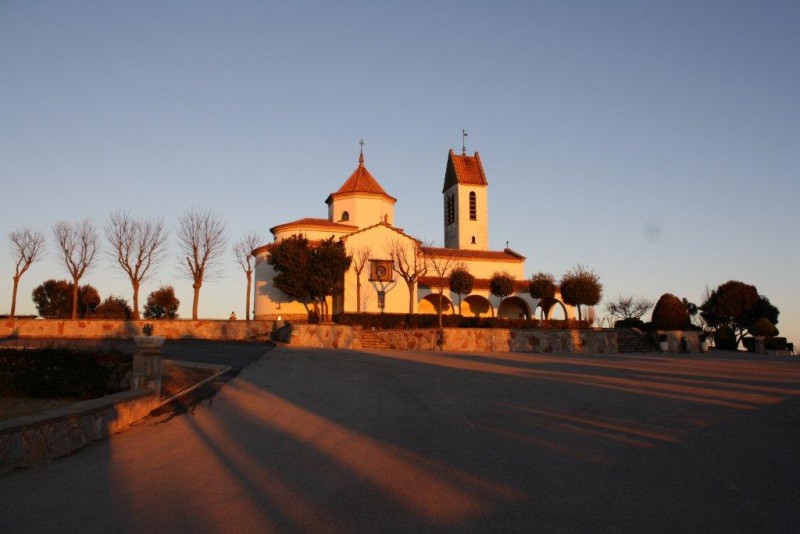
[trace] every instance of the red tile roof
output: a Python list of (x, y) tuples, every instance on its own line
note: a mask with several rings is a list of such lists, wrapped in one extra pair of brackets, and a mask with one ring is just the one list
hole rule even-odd
[(270, 228), (270, 232), (274, 234), (278, 231), (296, 227), (301, 228), (328, 230), (343, 232), (351, 232), (357, 230), (357, 226), (332, 222), (327, 219), (315, 218), (305, 218), (286, 223)]
[(371, 230), (377, 227), (382, 226), (387, 228), (392, 231), (419, 243), (421, 242), (417, 239), (405, 234), (404, 229), (395, 227), (384, 221), (382, 221), (370, 226), (358, 229), (357, 230), (342, 237), (343, 240), (345, 240), (351, 236)]
[(485, 186), (489, 184), (486, 178), (478, 152), (474, 152), (474, 156), (460, 155), (456, 155), (451, 148), (448, 155), (443, 192), (456, 184), (479, 186)]
[(363, 154), (359, 158), (359, 165), (351, 175), (337, 191), (329, 196), (327, 202), (329, 203), (334, 196), (353, 193), (368, 193), (382, 196), (388, 199), (393, 203), (396, 202), (396, 198), (389, 196), (364, 165)]
[(439, 257), (446, 256), (450, 256), (461, 259), (491, 260), (498, 261), (503, 261), (522, 262), (527, 258), (512, 250), (507, 248), (502, 251), (474, 250), (466, 249), (427, 247), (421, 247), (422, 253), (427, 256)]

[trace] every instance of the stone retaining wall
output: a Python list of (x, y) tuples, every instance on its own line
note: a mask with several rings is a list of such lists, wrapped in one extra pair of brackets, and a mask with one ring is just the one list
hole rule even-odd
[(507, 330), (503, 329), (445, 329), (445, 337), (444, 350), (464, 351), (555, 353), (586, 353), (605, 354), (618, 352), (616, 332), (612, 330), (577, 330), (543, 329), (538, 330), (520, 329)]
[(130, 321), (97, 319), (83, 320), (40, 319), (2, 319), (0, 323), (0, 337), (59, 338), (105, 339), (130, 339), (136, 335), (141, 335), (141, 328), (146, 322), (154, 325), (154, 335), (162, 336), (171, 339), (247, 340), (266, 337), (271, 333), (274, 321), (184, 320), (152, 320)]
[(681, 342), (682, 338), (686, 337), (688, 350), (688, 353), (700, 353), (700, 336), (702, 333), (695, 330), (690, 331), (658, 331), (658, 334), (666, 334), (668, 343), (667, 353), (677, 353), (681, 352)]
[(361, 327), (355, 327), (332, 324), (292, 324), (291, 340), (290, 345), (294, 346), (314, 348), (355, 349), (361, 349), (360, 335)]
[(159, 405), (159, 395), (150, 389), (124, 392), (96, 399), (80, 402), (41, 414), (0, 422), (0, 473), (19, 467), (39, 465), (68, 454), (93, 442), (104, 438), (127, 427), (146, 416)]
[[(616, 333), (611, 330), (559, 330), (553, 329), (531, 330), (445, 328), (442, 350), (449, 351), (489, 352), (592, 353), (618, 353)], [(359, 328), (352, 328), (352, 333), (341, 332), (342, 326), (338, 326), (329, 331), (330, 325), (297, 325), (293, 330), (292, 345), (331, 348), (361, 348), (358, 332)], [(437, 329), (417, 329), (415, 330), (375, 330), (371, 332), (375, 337), (391, 349), (428, 351), (439, 350)]]

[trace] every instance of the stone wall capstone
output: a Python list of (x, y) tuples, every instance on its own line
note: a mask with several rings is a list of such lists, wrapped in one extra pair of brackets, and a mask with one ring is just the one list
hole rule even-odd
[(0, 337), (57, 338), (101, 339), (129, 339), (142, 334), (142, 326), (147, 322), (154, 326), (153, 334), (171, 339), (248, 340), (263, 339), (269, 336), (272, 331), (274, 321), (186, 320), (150, 320), (130, 321), (97, 319), (75, 320), (53, 319), (2, 319), (0, 323)]

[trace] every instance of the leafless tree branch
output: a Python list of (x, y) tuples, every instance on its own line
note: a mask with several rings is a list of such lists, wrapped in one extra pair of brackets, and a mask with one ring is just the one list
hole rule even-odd
[(443, 293), (445, 288), (449, 286), (449, 277), (454, 268), (462, 265), (456, 255), (445, 252), (434, 256), (427, 257), (427, 264), (434, 274), (436, 279), (435, 285), (439, 296), (439, 302), (437, 308), (438, 321), (440, 330), (442, 327), (442, 312), (444, 305)]
[(13, 277), (13, 289), (11, 307), (9, 317), (15, 318), (16, 300), (19, 280), (32, 264), (40, 260), (44, 254), (45, 237), (41, 232), (33, 231), (28, 228), (10, 232), (8, 235), (10, 249), (12, 257), (16, 258), (15, 271)]
[(194, 296), (193, 303), (193, 319), (198, 319), (199, 292), (204, 281), (218, 277), (221, 273), (220, 259), (226, 245), (226, 225), (219, 217), (208, 211), (193, 209), (185, 211), (179, 218), (178, 223), (177, 239), (181, 255), (179, 268), (183, 275), (193, 281)]
[(403, 242), (399, 239), (392, 239), (387, 246), (387, 251), (393, 263), (393, 270), (406, 282), (409, 293), (409, 313), (413, 313), (414, 297), (414, 289), (418, 279), (427, 273), (427, 266), (424, 258), (421, 252), (422, 244), (416, 240), (410, 243)]
[(616, 299), (606, 302), (605, 307), (607, 313), (614, 317), (622, 320), (627, 319), (639, 319), (649, 310), (654, 306), (654, 301), (646, 298), (647, 297), (624, 296), (620, 294)]
[(72, 320), (77, 318), (78, 294), (79, 281), (93, 265), (96, 255), (100, 248), (100, 240), (99, 235), (93, 223), (88, 219), (83, 219), (75, 224), (64, 221), (59, 221), (54, 225), (53, 230), (58, 247), (62, 254), (62, 260), (73, 280)]
[(163, 262), (166, 253), (167, 233), (162, 219), (147, 219), (133, 216), (125, 212), (115, 212), (110, 214), (104, 228), (106, 237), (111, 247), (109, 254), (125, 273), (131, 282), (133, 290), (133, 319), (139, 319), (139, 289), (143, 281), (147, 279), (152, 270)]
[(257, 232), (249, 232), (241, 237), (232, 248), (237, 261), (242, 268), (245, 274), (247, 282), (246, 297), (246, 307), (245, 320), (251, 319), (250, 309), (252, 281), (252, 274), (258, 260), (252, 253), (264, 240), (262, 235)]
[(364, 244), (355, 249), (352, 254), (352, 266), (356, 274), (356, 290), (357, 312), (361, 313), (361, 274), (366, 265), (368, 264), (372, 254), (372, 248), (369, 244)]

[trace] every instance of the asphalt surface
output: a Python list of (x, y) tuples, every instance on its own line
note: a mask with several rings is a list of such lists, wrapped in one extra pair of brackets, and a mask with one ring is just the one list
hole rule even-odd
[(781, 358), (543, 355), (333, 351), (278, 348), (267, 352), (228, 381), (217, 394), (186, 413), (170, 418), (155, 418), (49, 465), (0, 475), (0, 532), (349, 532), (353, 531), (680, 532), (798, 532), (800, 515), (800, 360)]

